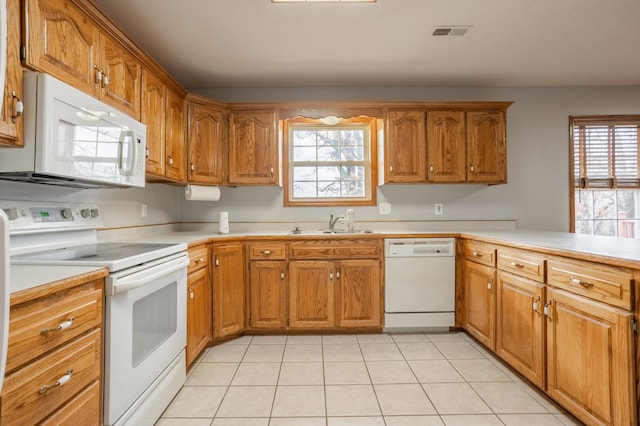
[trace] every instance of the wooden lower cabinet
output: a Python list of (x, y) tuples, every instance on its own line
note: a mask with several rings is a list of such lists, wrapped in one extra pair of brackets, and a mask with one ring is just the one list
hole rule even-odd
[(337, 286), (336, 291), (336, 326), (341, 327), (357, 327), (380, 326), (382, 313), (381, 300), (381, 265), (379, 260), (363, 259), (359, 260), (346, 260), (338, 261), (336, 265)]
[(331, 328), (335, 326), (335, 277), (333, 261), (308, 260), (297, 260), (289, 262), (289, 328)]
[(277, 260), (271, 261), (267, 260), (261, 261), (250, 261), (249, 272), (250, 312), (249, 325), (251, 328), (264, 329), (285, 329), (287, 326), (287, 295), (286, 262), (282, 260)]
[(212, 302), (211, 285), (211, 281), (208, 268), (204, 267), (188, 274), (187, 302), (187, 344), (186, 348), (187, 366), (191, 364), (208, 344), (212, 337), (212, 311), (211, 306)]
[(496, 318), (496, 354), (512, 366), (538, 387), (544, 388), (545, 382), (545, 353), (544, 349), (545, 323), (543, 311), (545, 300), (545, 288), (544, 284), (512, 274), (499, 271), (497, 283)]
[(104, 270), (48, 284), (45, 291), (37, 287), (12, 294), (10, 312), (9, 337), (7, 353), (7, 368), (1, 397), (0, 424), (7, 425), (43, 424), (50, 425), (99, 425), (101, 420), (102, 393), (103, 321), (104, 276), (108, 273)]
[(628, 312), (560, 290), (548, 288), (547, 345), (547, 393), (587, 425), (635, 425), (634, 375), (632, 351), (633, 339), (631, 331), (632, 314)]
[(212, 244), (213, 287), (214, 291), (213, 297), (214, 303), (213, 321), (214, 325), (214, 341), (242, 333), (245, 328), (245, 275), (244, 242), (238, 242)]
[(496, 301), (495, 292), (495, 282), (496, 272), (495, 268), (470, 261), (465, 261), (464, 264), (466, 315), (466, 331), (491, 350), (495, 350), (495, 305)]

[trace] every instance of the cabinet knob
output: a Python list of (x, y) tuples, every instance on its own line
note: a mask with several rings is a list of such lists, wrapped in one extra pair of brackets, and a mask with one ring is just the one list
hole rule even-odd
[(333, 272), (330, 272), (329, 277), (330, 280), (333, 280), (333, 276), (334, 276)]
[(475, 251), (471, 254), (475, 257), (476, 257), (480, 258), (484, 256), (483, 255), (481, 252), (477, 252)]
[(195, 171), (195, 166), (193, 162), (190, 164), (190, 168), (191, 172)]
[(271, 251), (269, 250), (265, 250), (261, 253), (265, 255), (270, 255), (271, 253)]
[(389, 167), (389, 172), (392, 173), (393, 173), (393, 167), (391, 164)]
[(150, 151), (148, 147), (145, 150), (145, 156), (147, 159), (150, 155)]
[(519, 269), (524, 268), (524, 264), (519, 263), (515, 262), (510, 262), (510, 265), (513, 267), (515, 267)]
[(189, 296), (190, 300), (193, 300), (194, 298), (194, 293), (193, 289), (189, 288)]
[(433, 173), (434, 172), (434, 168), (432, 164), (430, 164), (429, 169), (429, 171)]
[(215, 266), (219, 266), (219, 259), (217, 255), (215, 258)]
[(340, 279), (340, 271), (337, 271), (336, 274), (336, 279)]
[(94, 82), (97, 88), (98, 87), (101, 85), (103, 78), (103, 74), (102, 70), (99, 69), (97, 65), (94, 64), (95, 80)]
[(487, 285), (488, 290), (491, 291), (492, 291), (492, 282), (488, 282)]
[(281, 272), (281, 280), (284, 281), (285, 276), (284, 272)]
[(109, 76), (106, 74), (104, 74), (103, 81), (103, 87), (107, 87), (109, 84)]
[(470, 171), (472, 174), (475, 170), (475, 169), (474, 165), (470, 165)]
[(173, 165), (173, 161), (172, 157), (168, 157), (168, 165), (171, 166)]
[(195, 263), (198, 264), (204, 262), (204, 258), (202, 257), (195, 259)]

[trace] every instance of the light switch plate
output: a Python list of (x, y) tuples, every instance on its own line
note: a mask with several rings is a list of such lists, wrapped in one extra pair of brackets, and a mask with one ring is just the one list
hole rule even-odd
[(434, 211), (435, 215), (442, 215), (443, 213), (443, 204), (441, 203), (436, 203), (434, 206)]
[(380, 203), (379, 206), (379, 214), (382, 215), (390, 215), (391, 213), (391, 204), (389, 203)]

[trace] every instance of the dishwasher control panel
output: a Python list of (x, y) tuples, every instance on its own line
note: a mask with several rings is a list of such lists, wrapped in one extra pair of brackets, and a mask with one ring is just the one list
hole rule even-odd
[(445, 256), (455, 256), (455, 239), (451, 238), (408, 238), (404, 239), (385, 239), (385, 257), (422, 257)]

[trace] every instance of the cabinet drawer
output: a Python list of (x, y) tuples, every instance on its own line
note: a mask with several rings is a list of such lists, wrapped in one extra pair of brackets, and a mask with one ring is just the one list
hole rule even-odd
[(40, 426), (65, 426), (88, 425), (97, 425), (101, 424), (100, 410), (101, 398), (101, 382), (96, 380), (89, 386), (44, 421)]
[(101, 324), (102, 320), (103, 303), (102, 280), (97, 280), (81, 286), (30, 302), (11, 307), (7, 360), (7, 373), (50, 350)]
[(500, 247), (497, 251), (497, 264), (499, 269), (505, 271), (537, 281), (544, 282), (545, 276), (545, 260), (543, 256), (536, 253), (518, 249)]
[(189, 249), (188, 251), (189, 261), (188, 272), (191, 272), (201, 268), (207, 265), (209, 261), (209, 251), (207, 245), (200, 245)]
[(282, 260), (286, 258), (286, 250), (284, 242), (256, 242), (254, 243), (250, 243), (249, 248), (249, 256), (250, 260)]
[(464, 257), (468, 260), (489, 266), (495, 267), (496, 261), (496, 248), (491, 244), (479, 241), (469, 240), (464, 240), (463, 247)]
[(554, 257), (549, 259), (547, 263), (547, 283), (553, 286), (628, 310), (632, 309), (631, 300), (631, 289), (632, 275), (629, 269), (593, 262)]
[(382, 240), (374, 239), (352, 240), (332, 240), (321, 239), (317, 240), (311, 240), (291, 242), (288, 249), (289, 259), (339, 259), (346, 258), (350, 259), (359, 258), (372, 258), (377, 259), (382, 256)]
[[(1, 423), (6, 426), (17, 424), (21, 425), (30, 424), (36, 424), (63, 405), (72, 397), (101, 375), (101, 346), (102, 336), (101, 329), (97, 329), (58, 349), (46, 356), (7, 376), (5, 380), (2, 396), (2, 416)], [(61, 385), (56, 386), (56, 382), (69, 378)]]

